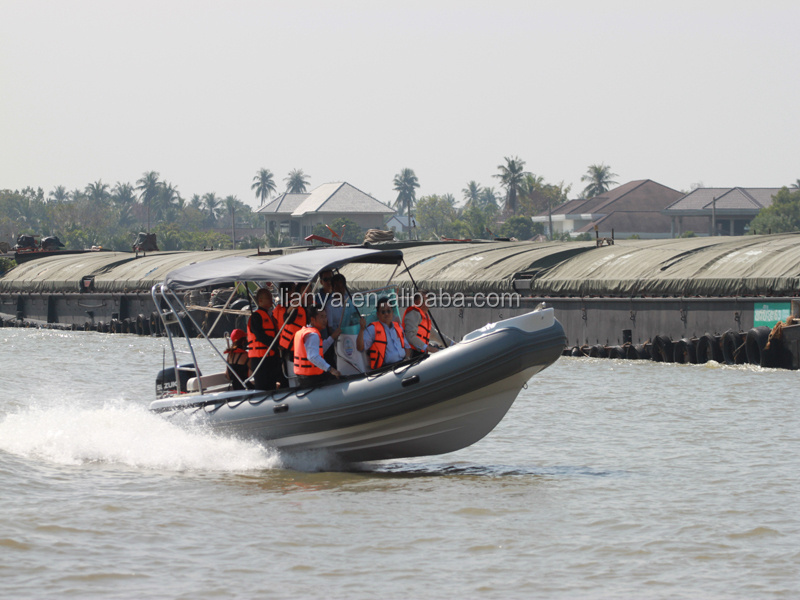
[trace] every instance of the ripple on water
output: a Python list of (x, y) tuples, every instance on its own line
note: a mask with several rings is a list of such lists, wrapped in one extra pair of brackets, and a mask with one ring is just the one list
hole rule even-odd
[(561, 360), (532, 380), (496, 430), (476, 445), (451, 455), (365, 464), (339, 462), (323, 454), (281, 454), (256, 444), (177, 427), (147, 411), (164, 341), (152, 338), (17, 331), (10, 336), (17, 349), (35, 346), (43, 364), (53, 365), (34, 379), (21, 372), (5, 373), (0, 408), (0, 544), (5, 559), (0, 567), (2, 597), (237, 598), (478, 598), (799, 598), (800, 529), (795, 501), (800, 493), (796, 373), (712, 365), (665, 365), (643, 362)]

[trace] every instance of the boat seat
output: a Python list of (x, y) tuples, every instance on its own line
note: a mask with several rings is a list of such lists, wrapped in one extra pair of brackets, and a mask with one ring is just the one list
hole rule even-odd
[(230, 383), (226, 376), (226, 372), (221, 372), (197, 377), (192, 377), (187, 382), (187, 392), (195, 392), (200, 391), (202, 385), (202, 390), (206, 390), (210, 388), (215, 388), (223, 386), (228, 386)]

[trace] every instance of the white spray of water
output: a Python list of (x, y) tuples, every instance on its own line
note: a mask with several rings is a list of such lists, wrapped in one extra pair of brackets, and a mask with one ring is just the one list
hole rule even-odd
[[(278, 452), (251, 441), (245, 441), (219, 436), (205, 431), (180, 428), (140, 406), (110, 403), (98, 408), (77, 408), (70, 406), (31, 407), (7, 416), (0, 424), (0, 449), (24, 457), (44, 460), (58, 464), (75, 465), (97, 462), (122, 465), (139, 468), (182, 471), (191, 470), (214, 471), (245, 471), (284, 468), (286, 463)], [(303, 468), (303, 463), (288, 468)], [(310, 467), (316, 470), (312, 460)]]

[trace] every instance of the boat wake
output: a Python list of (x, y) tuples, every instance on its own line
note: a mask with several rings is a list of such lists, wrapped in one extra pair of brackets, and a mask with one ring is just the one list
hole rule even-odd
[(106, 464), (147, 470), (241, 472), (281, 469), (316, 471), (337, 467), (335, 458), (315, 453), (287, 455), (253, 441), (224, 437), (202, 429), (177, 426), (151, 413), (145, 407), (119, 401), (109, 402), (99, 407), (75, 408), (75, 403), (22, 407), (16, 412), (0, 417), (0, 450), (25, 458), (64, 465)]
[(403, 463), (383, 463), (376, 465), (363, 464), (359, 466), (361, 471), (379, 475), (405, 477), (476, 477), (503, 478), (526, 477), (574, 477), (578, 476), (599, 477), (609, 477), (628, 476), (627, 472), (619, 471), (599, 470), (584, 466), (559, 466), (543, 467), (516, 465), (476, 464), (463, 463), (449, 464), (445, 463), (423, 464), (417, 464), (410, 462)]

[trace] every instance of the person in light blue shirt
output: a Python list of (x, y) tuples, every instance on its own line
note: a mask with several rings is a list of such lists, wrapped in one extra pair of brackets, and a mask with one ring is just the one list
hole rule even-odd
[(328, 316), (328, 322), (327, 326), (329, 331), (334, 331), (341, 328), (347, 302), (346, 289), (346, 279), (344, 275), (338, 273), (333, 275), (331, 283), (332, 291), (327, 300), (325, 308)]
[[(393, 320), (393, 311), (389, 303), (389, 299), (384, 297), (378, 300), (376, 310), (378, 319), (367, 327), (365, 318), (361, 317), (360, 328), (356, 345), (358, 351), (369, 350), (370, 365), (373, 370), (384, 365), (398, 362), (410, 357), (411, 349), (403, 334), (401, 326)], [(380, 331), (375, 330), (380, 327)]]

